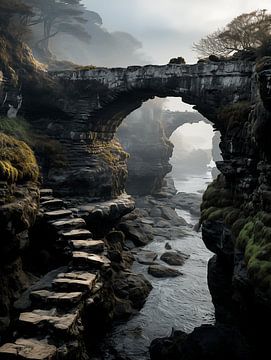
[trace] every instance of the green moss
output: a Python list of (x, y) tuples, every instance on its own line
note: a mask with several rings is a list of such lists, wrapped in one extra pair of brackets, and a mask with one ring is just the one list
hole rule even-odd
[(85, 66), (77, 66), (76, 65), (75, 70), (86, 71), (92, 70), (96, 69), (96, 66), (92, 65), (87, 65)]
[(241, 250), (244, 250), (249, 241), (249, 239), (253, 236), (254, 226), (254, 222), (252, 221), (248, 222), (247, 222), (240, 231), (239, 235), (236, 242), (236, 246)]
[(59, 141), (52, 139), (46, 135), (37, 133), (33, 131), (29, 123), (23, 118), (19, 117), (12, 119), (4, 117), (0, 117), (0, 131), (6, 134), (14, 137), (27, 143), (37, 156), (41, 162), (42, 166), (46, 168), (61, 168), (65, 167), (67, 163), (65, 158), (63, 152), (62, 146)]
[(0, 151), (1, 171), (1, 175), (0, 180), (7, 181), (14, 183), (14, 182), (37, 181), (39, 176), (39, 169), (33, 152), (27, 144), (3, 133), (0, 133)]
[(0, 161), (0, 179), (12, 184), (16, 182), (18, 178), (18, 170), (12, 166), (10, 162), (8, 161)]
[(225, 215), (224, 218), (225, 222), (227, 225), (231, 225), (237, 221), (239, 219), (240, 215), (240, 210), (232, 207), (231, 207), (227, 209), (227, 212), (223, 215)]
[(233, 196), (232, 192), (228, 189), (226, 187), (224, 180), (222, 176), (220, 176), (210, 184), (203, 195), (203, 202), (201, 206), (201, 210), (212, 207), (216, 207), (218, 208), (231, 206), (233, 202)]
[(247, 267), (249, 277), (254, 281), (256, 285), (262, 289), (271, 289), (271, 228), (266, 226), (262, 221), (263, 217), (263, 213), (260, 212), (255, 216), (248, 221), (243, 227), (240, 232), (236, 244), (237, 248), (243, 251), (245, 260)]
[(218, 210), (214, 211), (209, 215), (208, 220), (213, 221), (221, 220), (223, 219), (224, 209), (216, 209)]
[(13, 136), (20, 140), (24, 141), (28, 143), (31, 141), (31, 137), (30, 132), (31, 130), (30, 125), (24, 118), (20, 117), (14, 118), (0, 117), (0, 132)]

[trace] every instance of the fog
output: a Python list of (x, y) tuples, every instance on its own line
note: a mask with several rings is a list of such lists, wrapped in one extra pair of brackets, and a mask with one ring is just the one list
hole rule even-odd
[(112, 1), (104, 0), (83, 0), (89, 10), (98, 12), (103, 19), (105, 27), (111, 31), (124, 31), (133, 34), (142, 44), (144, 53), (147, 59), (146, 64), (150, 58), (152, 63), (166, 64), (171, 57), (182, 56), (190, 63), (194, 63), (197, 59), (197, 55), (192, 50), (192, 46), (193, 42), (197, 42), (200, 38), (224, 26), (233, 18), (245, 12), (252, 11), (256, 9), (266, 9), (271, 10), (271, 5), (270, 0), (192, 0), (135, 0), (131, 1), (123, 0), (116, 0)]

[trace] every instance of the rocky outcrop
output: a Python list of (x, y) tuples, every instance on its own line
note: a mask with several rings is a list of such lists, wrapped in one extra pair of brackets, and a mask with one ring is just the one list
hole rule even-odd
[(130, 154), (128, 162), (128, 176), (126, 184), (126, 189), (129, 194), (138, 195), (145, 195), (152, 194), (160, 190), (163, 184), (165, 175), (171, 171), (172, 167), (169, 162), (173, 149), (173, 145), (165, 135), (163, 126), (161, 122), (161, 111), (155, 111), (155, 109), (143, 107), (139, 113), (133, 114), (126, 118), (118, 130), (117, 135), (126, 152)]

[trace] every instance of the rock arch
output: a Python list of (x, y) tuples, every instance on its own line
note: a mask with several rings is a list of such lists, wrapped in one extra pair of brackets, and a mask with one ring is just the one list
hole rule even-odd
[(116, 144), (112, 143), (116, 130), (124, 118), (134, 110), (141, 106), (143, 102), (156, 96), (161, 97), (181, 97), (184, 102), (194, 105), (196, 109), (213, 123), (215, 128), (222, 129), (217, 117), (217, 110), (229, 104), (250, 100), (253, 69), (253, 63), (249, 62), (229, 61), (227, 62), (200, 62), (194, 65), (183, 65), (171, 64), (159, 66), (152, 65), (110, 69), (104, 68), (89, 69), (84, 68), (74, 71), (51, 72), (50, 75), (55, 85), (55, 95), (50, 97), (50, 101), (46, 101), (46, 108), (42, 109), (42, 104), (36, 102), (34, 107), (31, 97), (24, 97), (24, 108), (35, 118), (48, 110), (48, 102), (55, 111), (56, 117), (51, 116), (37, 124), (40, 130), (59, 140), (64, 147), (63, 151), (67, 159), (67, 166), (59, 172), (56, 168), (49, 173), (48, 184), (63, 194), (79, 194), (97, 197), (114, 197), (123, 191), (127, 171), (125, 155)]

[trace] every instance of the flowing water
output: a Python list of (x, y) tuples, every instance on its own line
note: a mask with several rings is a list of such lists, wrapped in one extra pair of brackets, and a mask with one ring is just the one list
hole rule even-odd
[[(214, 311), (207, 285), (207, 264), (208, 260), (212, 255), (205, 247), (201, 237), (201, 233), (197, 233), (187, 226), (185, 229), (186, 235), (178, 239), (168, 241), (173, 249), (179, 250), (191, 256), (180, 269), (184, 275), (174, 278), (169, 278), (163, 279), (155, 278), (147, 273), (148, 266), (139, 264), (135, 261), (133, 269), (135, 272), (142, 273), (151, 281), (153, 288), (142, 310), (127, 322), (116, 325), (108, 338), (108, 345), (131, 360), (145, 360), (149, 359), (148, 348), (151, 341), (155, 338), (169, 336), (173, 327), (187, 332), (191, 332), (196, 327), (204, 323), (214, 323)], [(178, 191), (193, 193), (204, 190), (211, 179), (209, 172), (205, 177), (192, 176), (187, 179), (176, 179), (175, 184)], [(165, 252), (165, 241), (161, 241), (159, 237), (153, 241), (143, 249), (155, 251), (159, 256)], [(192, 223), (196, 221), (188, 212), (184, 212), (180, 209), (179, 216), (185, 215), (187, 221)], [(105, 354), (104, 359), (114, 359), (114, 357)]]

